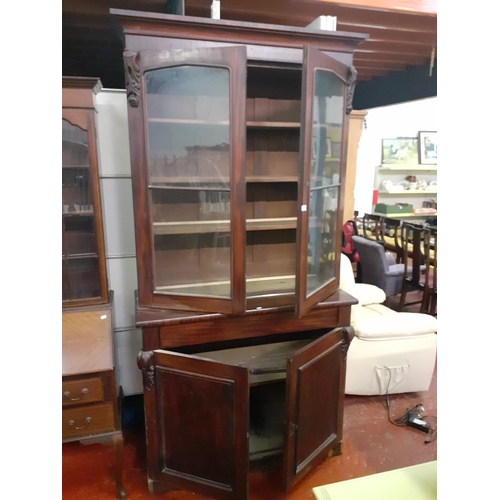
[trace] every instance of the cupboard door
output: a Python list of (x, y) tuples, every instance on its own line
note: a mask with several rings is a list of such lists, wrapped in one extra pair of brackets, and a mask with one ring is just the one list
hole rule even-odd
[(345, 384), (345, 358), (352, 334), (348, 329), (338, 328), (323, 336), (295, 353), (293, 357), (288, 359), (287, 368), (286, 409), (284, 463), (284, 486), (287, 491), (300, 479), (323, 460), (332, 449), (334, 454), (339, 454), (342, 440), (343, 411)]
[(226, 313), (242, 313), (245, 309), (245, 220), (244, 213), (245, 193), (246, 47), (226, 47), (206, 49), (125, 53), (131, 144), (132, 173), (138, 262), (138, 281), (140, 305)]
[(343, 195), (342, 184), (345, 177), (345, 163), (347, 134), (346, 115), (350, 107), (346, 97), (356, 71), (310, 46), (305, 46), (302, 82), (301, 132), (299, 160), (301, 164), (299, 170), (298, 244), (296, 294), (298, 316), (301, 317), (316, 304), (337, 290), (340, 262)]
[[(157, 481), (170, 487), (198, 491), (209, 496), (238, 500), (247, 498), (248, 454), (248, 426), (249, 402), (248, 369), (241, 367), (228, 365), (190, 356), (162, 351), (153, 351), (154, 385), (148, 390), (147, 385), (145, 392), (148, 421), (147, 426), (149, 480)], [(153, 406), (147, 406), (153, 396), (156, 400)], [(153, 419), (149, 419), (151, 407), (154, 415)]]

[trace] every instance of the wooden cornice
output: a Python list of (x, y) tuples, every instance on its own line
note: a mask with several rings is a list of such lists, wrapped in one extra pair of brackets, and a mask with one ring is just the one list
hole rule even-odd
[(210, 40), (218, 40), (222, 37), (236, 40), (240, 43), (271, 45), (302, 48), (303, 44), (310, 43), (321, 49), (332, 50), (332, 43), (339, 42), (353, 47), (363, 42), (368, 38), (367, 34), (337, 31), (311, 30), (301, 27), (228, 20), (215, 20), (205, 17), (197, 17), (130, 11), (119, 9), (111, 9), (110, 13), (117, 22), (122, 25), (125, 34), (137, 34), (155, 36), (160, 36), (168, 32), (169, 36), (182, 38)]

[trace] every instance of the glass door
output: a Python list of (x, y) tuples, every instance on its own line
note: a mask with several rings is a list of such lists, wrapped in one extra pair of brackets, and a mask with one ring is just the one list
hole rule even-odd
[(349, 68), (338, 61), (309, 46), (305, 46), (304, 51), (300, 152), (299, 185), (298, 242), (296, 293), (298, 317), (302, 316), (317, 303), (332, 294), (338, 287), (339, 259), (341, 243), (339, 234), (342, 218), (342, 182), (345, 176), (346, 132), (345, 122), (346, 110), (346, 96)]
[(92, 111), (71, 109), (73, 110), (63, 110), (62, 129), (62, 296), (63, 306), (74, 306), (105, 301), (107, 294), (103, 281), (105, 274), (103, 258), (100, 254), (101, 243), (98, 236), (100, 228), (96, 219), (100, 215), (99, 200), (95, 196), (97, 174), (95, 144), (92, 140), (93, 122), (89, 115)]
[(184, 308), (227, 313), (244, 312), (244, 274), (244, 213), (245, 85), (246, 49), (230, 47), (221, 49), (207, 49), (192, 51), (161, 52), (141, 55), (146, 140), (147, 196), (149, 215), (148, 228), (152, 262), (152, 301)]

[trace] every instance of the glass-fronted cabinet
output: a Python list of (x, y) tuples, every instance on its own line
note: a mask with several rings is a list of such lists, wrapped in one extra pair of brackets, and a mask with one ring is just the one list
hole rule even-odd
[(138, 259), (139, 305), (242, 315), (248, 309), (294, 305), (300, 316), (337, 290), (341, 239), (342, 201), (342, 182), (345, 175), (346, 129), (349, 93), (352, 89), (354, 69), (310, 45), (303, 48), (300, 63), (284, 65), (249, 59), (245, 46), (226, 46), (218, 48), (126, 52), (125, 57), (132, 151), (137, 254), (144, 258)]
[(100, 80), (89, 78), (75, 78), (63, 77), (62, 138), (62, 301), (63, 307), (105, 303), (108, 301), (101, 208), (99, 191), (97, 145), (96, 140), (94, 96), (101, 87)]
[(137, 361), (143, 376), (149, 487), (154, 494), (177, 489), (196, 491), (214, 498), (247, 500), (249, 462), (282, 455), (283, 489), (287, 490), (329, 455), (341, 454), (346, 355), (354, 331), (348, 327), (354, 298), (338, 288), (348, 115), (351, 109), (355, 71), (352, 65), (354, 46), (366, 39), (367, 35), (316, 30), (112, 9), (111, 16), (123, 26), (138, 282), (135, 325), (142, 330), (142, 348)]

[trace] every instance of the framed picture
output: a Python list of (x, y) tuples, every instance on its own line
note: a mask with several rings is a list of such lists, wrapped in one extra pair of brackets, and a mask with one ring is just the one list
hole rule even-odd
[(424, 164), (437, 164), (437, 131), (421, 131), (418, 133), (419, 149), (419, 163)]
[(397, 137), (399, 138), (386, 139), (382, 139), (382, 164), (418, 164), (418, 139), (415, 137)]

